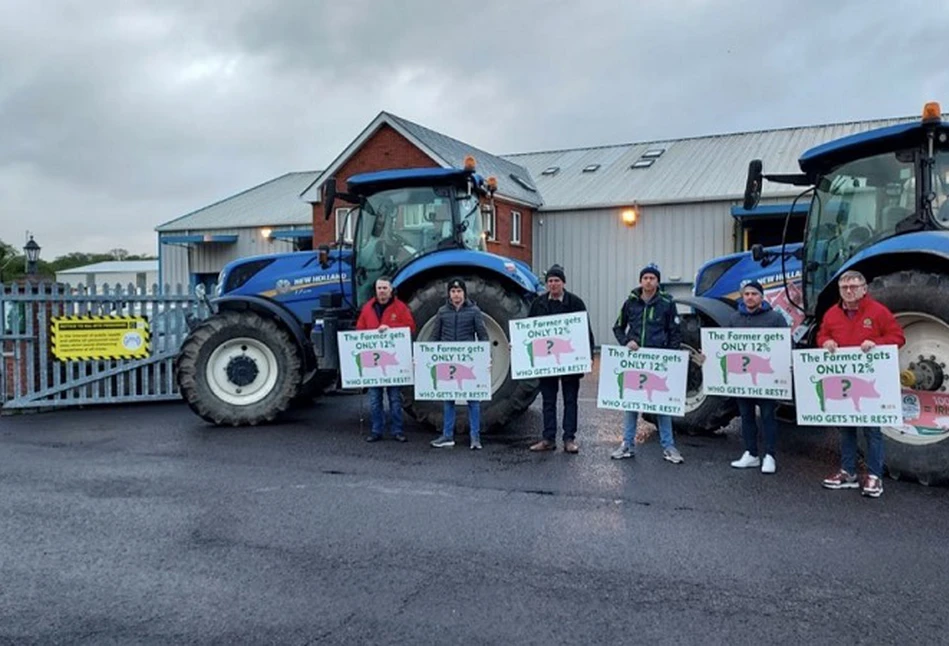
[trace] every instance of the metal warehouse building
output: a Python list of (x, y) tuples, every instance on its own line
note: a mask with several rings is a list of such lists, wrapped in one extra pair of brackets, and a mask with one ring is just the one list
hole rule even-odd
[[(688, 293), (699, 266), (713, 257), (748, 249), (753, 243), (780, 244), (785, 214), (800, 189), (791, 186), (765, 183), (760, 206), (749, 214), (740, 208), (749, 161), (762, 158), (766, 173), (798, 172), (797, 158), (808, 148), (850, 134), (919, 118), (914, 117), (810, 126), (575, 149), (501, 155), (493, 154), (383, 111), (356, 137), (325, 172), (292, 172), (157, 227), (162, 284), (190, 286), (212, 283), (227, 261), (251, 255), (310, 248), (333, 242), (344, 219), (324, 223), (316, 189), (332, 174), (342, 182), (352, 173), (402, 166), (444, 166), (470, 152), (498, 175), (502, 197), (490, 227), (489, 251), (526, 259), (540, 275), (553, 263), (564, 265), (568, 287), (587, 302), (597, 343), (610, 343), (612, 323), (624, 298), (638, 283), (638, 270), (649, 261), (659, 264), (665, 287), (674, 294)], [(790, 234), (800, 240), (808, 204), (806, 197), (796, 208)], [(504, 198), (519, 191), (528, 197)]]

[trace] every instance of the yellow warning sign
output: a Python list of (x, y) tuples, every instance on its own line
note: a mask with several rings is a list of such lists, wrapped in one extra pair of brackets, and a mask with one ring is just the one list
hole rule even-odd
[(66, 316), (51, 318), (51, 349), (54, 356), (61, 361), (92, 360), (105, 360), (135, 358), (147, 358), (150, 354), (150, 343), (148, 322), (144, 316)]

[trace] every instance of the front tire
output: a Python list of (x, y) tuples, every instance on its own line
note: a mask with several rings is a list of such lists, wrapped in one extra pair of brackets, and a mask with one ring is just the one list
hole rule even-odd
[[(673, 425), (676, 430), (692, 435), (711, 435), (728, 424), (739, 413), (734, 398), (706, 395), (702, 386), (702, 367), (693, 361), (689, 362), (686, 401), (686, 413), (684, 417), (673, 417)], [(701, 351), (701, 330), (703, 326), (703, 319), (698, 315), (683, 315), (681, 319), (682, 342), (681, 349), (696, 353)], [(704, 320), (706, 327), (718, 327), (709, 321)]]
[(181, 395), (195, 413), (206, 421), (219, 426), (247, 426), (273, 421), (288, 408), (299, 389), (301, 377), (301, 360), (295, 343), (288, 333), (273, 321), (250, 311), (226, 311), (207, 319), (188, 336), (175, 360), (175, 373)]
[[(510, 320), (527, 317), (530, 305), (515, 292), (506, 288), (499, 282), (474, 275), (461, 277), (466, 283), (468, 297), (482, 310), (491, 345), (492, 379), (492, 399), (481, 403), (481, 419), (482, 431), (488, 431), (505, 425), (517, 418), (529, 408), (539, 392), (539, 380), (515, 380), (511, 378), (508, 327)], [(413, 294), (408, 304), (416, 321), (426, 321), (417, 334), (417, 341), (429, 340), (436, 313), (447, 300), (446, 281), (433, 281)], [(415, 401), (413, 389), (407, 387), (404, 391), (405, 410), (416, 419), (440, 430), (443, 422), (443, 403), (439, 401)]]

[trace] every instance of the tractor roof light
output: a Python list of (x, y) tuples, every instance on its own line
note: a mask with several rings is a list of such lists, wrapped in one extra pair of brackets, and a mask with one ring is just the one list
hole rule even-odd
[(486, 185), (488, 190), (492, 193), (496, 192), (498, 187), (497, 178), (494, 176), (489, 176), (486, 181)]
[(464, 171), (474, 171), (476, 168), (476, 163), (475, 158), (471, 155), (467, 155), (464, 159)]
[(937, 123), (941, 121), (941, 108), (939, 102), (927, 102), (924, 106), (922, 114), (922, 123)]

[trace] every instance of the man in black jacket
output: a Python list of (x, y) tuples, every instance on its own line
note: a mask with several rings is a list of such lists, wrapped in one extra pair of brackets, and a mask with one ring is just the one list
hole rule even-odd
[[(482, 311), (467, 296), (466, 285), (462, 279), (455, 278), (448, 282), (448, 302), (440, 308), (436, 314), (432, 335), (430, 340), (434, 342), (451, 342), (488, 341), (489, 337), (484, 323)], [(444, 420), (442, 435), (431, 442), (431, 446), (438, 448), (450, 448), (454, 446), (454, 428), (456, 419), (455, 402), (446, 400), (443, 404)], [(469, 421), (470, 445), (471, 450), (480, 450), (482, 446), (480, 439), (480, 400), (467, 401)]]
[[(575, 454), (579, 452), (579, 446), (576, 439), (578, 421), (578, 400), (579, 384), (583, 374), (572, 374), (540, 378), (541, 392), (543, 403), (543, 439), (531, 446), (530, 451), (556, 451), (557, 420), (557, 402), (558, 388), (563, 390), (563, 446), (565, 452)], [(555, 264), (548, 270), (546, 277), (547, 293), (533, 301), (528, 317), (545, 316), (587, 311), (585, 303), (579, 296), (565, 290), (565, 272), (560, 265)], [(594, 345), (594, 337), (590, 326), (589, 335), (591, 352)]]
[[(649, 264), (640, 271), (640, 287), (634, 289), (622, 306), (613, 330), (618, 343), (636, 352), (640, 347), (681, 350), (681, 338), (680, 323), (676, 305), (671, 296), (660, 289), (660, 271), (657, 265)], [(667, 415), (657, 415), (657, 423), (664, 459), (678, 465), (684, 461), (674, 442), (671, 417)], [(614, 459), (632, 458), (635, 454), (634, 444), (639, 412), (627, 410), (624, 415), (624, 439), (619, 448), (610, 455)]]
[[(761, 467), (761, 472), (768, 474), (776, 472), (776, 465), (774, 457), (777, 431), (777, 423), (775, 415), (776, 401), (771, 399), (736, 398), (740, 413), (745, 451), (741, 458), (731, 463), (733, 468), (744, 468)], [(763, 288), (757, 280), (750, 280), (742, 288), (742, 300), (728, 321), (726, 327), (735, 328), (769, 328), (788, 327), (788, 322), (781, 313), (773, 309), (764, 299)], [(760, 408), (762, 432), (764, 439), (765, 454), (763, 461), (759, 459), (758, 446), (758, 427), (756, 419), (756, 406)]]

